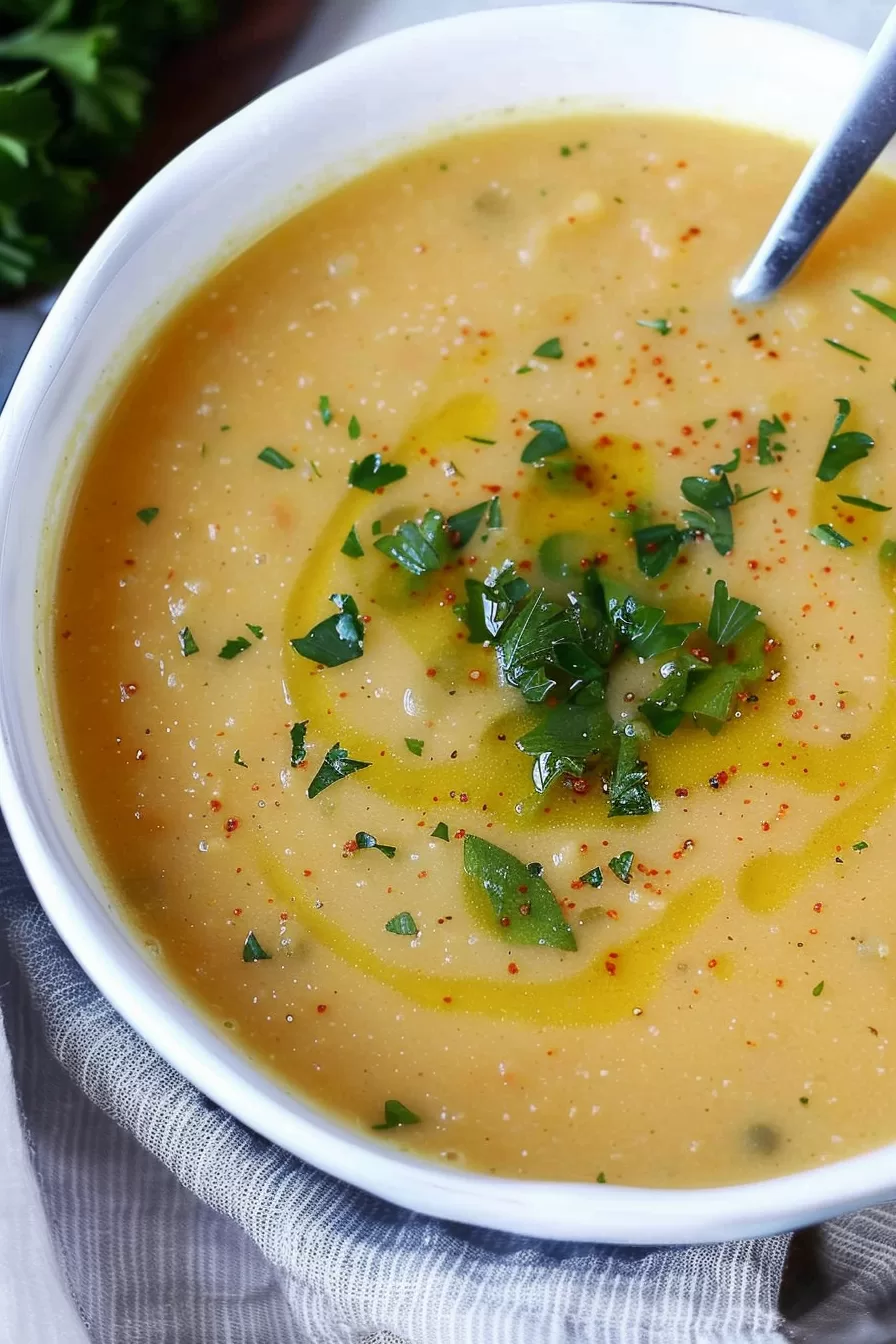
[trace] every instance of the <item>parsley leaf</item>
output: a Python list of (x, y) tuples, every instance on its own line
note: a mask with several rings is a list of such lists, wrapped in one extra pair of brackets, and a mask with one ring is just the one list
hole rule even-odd
[(348, 434), (350, 439), (354, 441), (360, 438), (362, 432), (360, 424), (356, 415), (352, 415), (348, 425)]
[(187, 657), (199, 652), (199, 648), (189, 627), (185, 627), (178, 632), (178, 636), (183, 656)]
[(717, 422), (717, 417), (711, 417), (702, 421), (702, 426), (704, 430), (708, 430), (714, 427)]
[(682, 705), (685, 714), (693, 715), (697, 723), (714, 735), (731, 716), (737, 696), (746, 685), (762, 676), (764, 669), (764, 646), (767, 628), (760, 622), (755, 620), (742, 631), (735, 644), (733, 661), (711, 665), (688, 690)]
[(592, 755), (609, 751), (614, 743), (612, 721), (604, 705), (565, 703), (553, 707), (539, 724), (517, 740), (515, 745), (524, 752), (537, 758), (533, 765), (533, 774), (536, 790), (542, 793), (557, 778), (565, 774), (582, 776), (586, 758)]
[(812, 994), (814, 997), (818, 997), (823, 993), (825, 983), (823, 979), (815, 985), (812, 990)]
[(658, 735), (669, 736), (676, 730), (685, 716), (682, 706), (693, 677), (707, 672), (707, 666), (702, 660), (683, 650), (677, 650), (659, 668), (660, 681), (639, 707), (639, 711)]
[(780, 443), (771, 443), (772, 436), (787, 433), (787, 426), (775, 415), (772, 420), (760, 419), (758, 428), (757, 445), (757, 460), (759, 465), (775, 465), (778, 460), (774, 453), (784, 453), (788, 445)]
[(373, 1130), (387, 1130), (405, 1125), (417, 1124), (421, 1122), (419, 1117), (397, 1100), (386, 1100), (384, 1107), (385, 1119), (383, 1123), (372, 1125)]
[(379, 452), (373, 452), (365, 457), (359, 462), (351, 462), (348, 478), (348, 485), (373, 493), (406, 476), (408, 468), (400, 463), (384, 462)]
[(322, 763), (308, 787), (307, 795), (311, 800), (324, 790), (340, 780), (368, 767), (370, 763), (361, 762), (350, 759), (346, 750), (337, 743), (328, 750)]
[(567, 449), (569, 444), (566, 434), (562, 427), (554, 421), (546, 420), (534, 420), (529, 423), (529, 428), (536, 431), (535, 435), (524, 448), (521, 457), (522, 463), (536, 463)]
[(616, 764), (609, 786), (609, 817), (649, 815), (654, 809), (647, 782), (647, 766), (640, 758), (640, 740), (634, 724), (629, 722), (617, 728), (618, 752)]
[(681, 493), (688, 502), (696, 506), (699, 512), (683, 511), (682, 516), (690, 527), (707, 535), (720, 555), (727, 555), (733, 547), (733, 527), (730, 510), (735, 498), (726, 474), (724, 472), (718, 477), (685, 477), (681, 483)]
[(246, 622), (246, 627), (254, 636), (258, 640), (262, 640), (264, 637), (264, 633), (263, 628), (259, 625)]
[(832, 481), (847, 466), (866, 457), (874, 445), (874, 439), (866, 433), (854, 431), (840, 432), (851, 411), (851, 402), (845, 398), (835, 398), (838, 410), (834, 425), (816, 474), (817, 479), (826, 482)]
[(301, 656), (328, 667), (338, 666), (363, 656), (364, 626), (353, 598), (347, 594), (332, 594), (329, 599), (338, 607), (338, 614), (334, 614), (317, 624), (305, 636), (290, 640), (291, 647)]
[(631, 873), (634, 857), (634, 853), (630, 850), (625, 850), (617, 856), (612, 857), (608, 862), (608, 866), (617, 878), (624, 883), (628, 884), (631, 879)]
[(423, 740), (408, 738), (404, 738), (405, 744), (410, 753), (418, 757), (422, 756), (424, 745)]
[(247, 763), (242, 759), (240, 749), (237, 749), (234, 753), (233, 760), (235, 764), (243, 767), (244, 768), (248, 768)]
[(494, 439), (470, 435), (464, 435), (466, 440), (480, 445), (493, 446), (498, 442)]
[(147, 526), (158, 516), (159, 511), (159, 507), (147, 507), (137, 511), (136, 517)]
[(675, 524), (663, 523), (639, 528), (633, 534), (635, 543), (638, 566), (642, 573), (651, 578), (658, 577), (676, 557), (684, 541), (688, 540), (689, 534), (678, 528)]
[(247, 963), (263, 960), (272, 959), (270, 954), (264, 950), (255, 935), (251, 930), (247, 935), (242, 952), (242, 960)]
[(869, 362), (871, 358), (852, 348), (847, 346), (835, 338), (824, 338), (824, 342), (831, 347), (856, 359), (865, 362)]
[(824, 545), (842, 549), (850, 548), (855, 544), (837, 531), (830, 524), (823, 523), (808, 529), (808, 534)]
[(415, 576), (438, 570), (444, 565), (450, 552), (450, 545), (442, 514), (438, 510), (428, 509), (420, 523), (408, 521), (400, 523), (392, 534), (380, 537), (373, 543), (377, 549)]
[(419, 932), (417, 926), (411, 914), (405, 911), (398, 914), (387, 921), (384, 929), (392, 934), (414, 936)]
[(451, 546), (457, 549), (467, 545), (484, 521), (488, 528), (502, 527), (499, 496), (494, 496), (456, 514), (449, 516), (446, 525)]
[(607, 610), (620, 641), (628, 643), (639, 658), (646, 659), (666, 653), (681, 646), (690, 635), (700, 628), (699, 622), (675, 624), (664, 624), (666, 614), (664, 610), (643, 604), (631, 593), (625, 594), (620, 585), (607, 583), (605, 587), (607, 596)]
[(305, 744), (308, 720), (292, 724), (290, 731), (291, 746), (290, 765), (295, 768), (306, 760), (307, 752)]
[(436, 826), (431, 833), (431, 838), (437, 838), (446, 842), (450, 840), (448, 828), (446, 823), (440, 821)]
[(863, 840), (855, 843), (852, 846), (853, 851), (860, 852), (868, 848), (869, 847), (868, 842)]
[(366, 832), (358, 832), (355, 836), (355, 842), (359, 850), (370, 849), (376, 849), (386, 857), (390, 859), (394, 858), (396, 851), (396, 846), (379, 843), (374, 836)]
[(324, 426), (328, 426), (331, 422), (333, 418), (333, 413), (330, 404), (329, 396), (321, 395), (318, 403), (319, 415)]
[(546, 667), (555, 644), (565, 639), (576, 640), (576, 626), (570, 614), (555, 603), (546, 598), (542, 590), (533, 593), (503, 622), (494, 639), (500, 669), (504, 682), (520, 690), (526, 700), (535, 703), (543, 701), (557, 683)]
[(598, 889), (603, 886), (603, 875), (601, 867), (597, 866), (586, 872), (577, 880), (593, 888)]
[(642, 327), (656, 331), (661, 335), (666, 336), (673, 330), (666, 318), (660, 318), (658, 319), (637, 319), (636, 324)]
[(851, 289), (851, 293), (861, 301), (865, 303), (884, 316), (888, 318), (892, 321), (896, 322), (896, 308), (873, 296), (856, 289)]
[(577, 950), (576, 941), (550, 888), (543, 878), (532, 874), (526, 865), (512, 855), (487, 840), (468, 834), (464, 838), (464, 872), (485, 890), (504, 938), (512, 944), (549, 946), (563, 950)]
[(759, 607), (742, 600), (730, 597), (725, 580), (717, 580), (714, 586), (713, 602), (707, 629), (708, 636), (720, 647), (725, 647), (733, 643), (746, 628), (759, 614)]
[(267, 446), (257, 455), (259, 460), (279, 470), (293, 469), (295, 465), (293, 461), (271, 446)]
[(719, 475), (726, 472), (731, 473), (737, 470), (740, 464), (741, 458), (741, 449), (736, 447), (733, 453), (733, 457), (726, 463), (713, 464), (710, 469), (714, 474)]
[(547, 340), (537, 347), (533, 352), (533, 356), (555, 360), (560, 360), (563, 356), (563, 352), (560, 339), (556, 337)]
[(356, 526), (353, 525), (345, 539), (341, 548), (341, 553), (351, 558), (360, 558), (365, 554), (357, 532)]
[(861, 508), (876, 512), (882, 512), (891, 511), (891, 507), (881, 503), (862, 497), (840, 494), (837, 498), (845, 503)]
[(516, 602), (529, 592), (528, 582), (516, 573), (513, 563), (507, 560), (499, 570), (492, 569), (484, 582), (470, 578), (465, 581), (466, 602), (455, 607), (455, 611), (468, 626), (470, 643), (482, 644), (494, 637)]
[(247, 649), (251, 648), (251, 642), (241, 635), (234, 638), (228, 639), (218, 654), (219, 658), (226, 660), (232, 660)]

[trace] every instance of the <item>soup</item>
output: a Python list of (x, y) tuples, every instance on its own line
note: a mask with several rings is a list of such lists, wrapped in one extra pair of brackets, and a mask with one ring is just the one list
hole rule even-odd
[(882, 178), (866, 183), (797, 280), (767, 307), (739, 312), (728, 291), (805, 158), (801, 148), (737, 128), (669, 117), (592, 117), (507, 126), (451, 139), (375, 169), (275, 229), (192, 295), (138, 358), (96, 435), (73, 501), (58, 570), (54, 655), (64, 783), (112, 889), (167, 972), (229, 1040), (298, 1092), (383, 1142), (450, 1164), (512, 1176), (673, 1186), (750, 1180), (834, 1160), (893, 1138), (896, 1078), (888, 1063), (894, 923), (888, 855), (896, 842), (896, 706), (891, 679), (896, 463), (888, 441), (896, 372), (896, 188)]

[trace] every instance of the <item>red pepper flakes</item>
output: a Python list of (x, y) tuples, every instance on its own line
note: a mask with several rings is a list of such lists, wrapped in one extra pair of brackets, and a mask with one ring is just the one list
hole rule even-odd
[(510, 917), (505, 915), (500, 918), (499, 922), (502, 927), (509, 927), (511, 922)]
[(466, 833), (464, 829), (460, 829), (454, 833), (454, 839), (461, 839), (465, 837)]
[(241, 907), (233, 908), (233, 915), (237, 917), (242, 915), (243, 911)]
[(684, 787), (679, 787), (675, 789), (675, 796), (679, 798), (685, 798), (689, 796), (689, 790)]
[(816, 913), (821, 913), (823, 909), (823, 904), (820, 902), (816, 902), (813, 906), (813, 911)]
[(576, 880), (571, 881), (570, 885), (571, 889), (576, 890), (580, 890), (584, 888), (584, 883), (580, 880), (576, 879)]
[(317, 1011), (320, 1015), (327, 1011), (327, 1004), (317, 1004)]
[(707, 965), (708, 969), (714, 969), (717, 967), (718, 963), (717, 959), (713, 957), (708, 960)]
[(437, 668), (431, 667), (426, 669), (426, 673), (427, 677), (434, 678), (437, 674)]
[(516, 975), (519, 973), (519, 969), (518, 965), (514, 962), (510, 962), (508, 965), (508, 973), (511, 975)]
[(781, 978), (775, 978), (775, 985), (779, 988), (783, 987), (785, 981)]
[(607, 960), (604, 964), (606, 972), (614, 977), (617, 972), (617, 966), (613, 961)]
[(240, 824), (239, 819), (235, 817), (229, 817), (225, 823), (224, 828), (228, 835), (237, 830)]
[(343, 848), (343, 856), (348, 857), (359, 849), (359, 846), (356, 840), (352, 839), (344, 843)]
[(468, 675), (470, 681), (477, 682), (484, 678), (484, 673), (478, 669), (472, 669)]
[(618, 911), (614, 909), (608, 909), (606, 912), (607, 917), (614, 920), (618, 920), (619, 916)]
[(216, 797), (210, 800), (209, 805), (211, 810), (216, 813), (222, 809), (222, 803)]
[(710, 778), (708, 782), (710, 787), (716, 790), (726, 785), (729, 780), (729, 775), (727, 771), (721, 770)]

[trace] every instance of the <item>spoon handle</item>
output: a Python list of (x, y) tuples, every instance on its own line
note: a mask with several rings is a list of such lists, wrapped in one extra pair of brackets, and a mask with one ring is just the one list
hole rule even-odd
[(789, 279), (896, 132), (896, 11), (894, 7), (870, 50), (856, 92), (828, 136), (813, 153), (748, 268), (732, 287), (733, 298), (742, 302), (758, 302), (769, 297)]

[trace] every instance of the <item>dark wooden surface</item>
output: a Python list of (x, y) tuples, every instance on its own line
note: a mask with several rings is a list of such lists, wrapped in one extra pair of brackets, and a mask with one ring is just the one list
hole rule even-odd
[(158, 84), (148, 107), (147, 127), (129, 157), (118, 167), (102, 191), (103, 203), (97, 228), (101, 228), (135, 191), (190, 142), (246, 104), (276, 81), (277, 75), (300, 36), (317, 0), (220, 0), (224, 21), (207, 36), (172, 51), (160, 72)]

